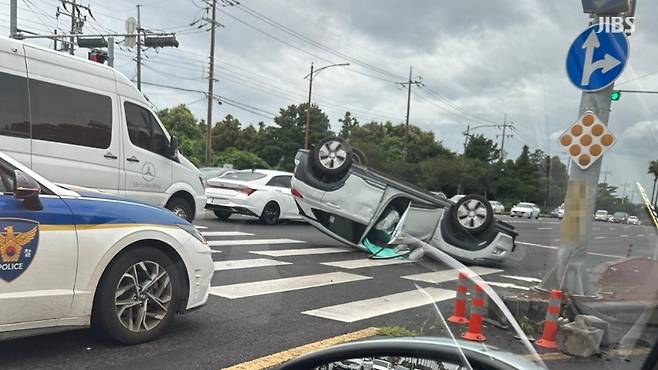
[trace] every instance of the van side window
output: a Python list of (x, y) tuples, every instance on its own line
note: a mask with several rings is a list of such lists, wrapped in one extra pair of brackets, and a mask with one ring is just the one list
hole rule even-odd
[(141, 148), (163, 156), (168, 157), (170, 145), (166, 135), (151, 112), (144, 108), (129, 102), (125, 102), (124, 106), (130, 141), (135, 145)]
[(64, 143), (102, 149), (108, 149), (111, 143), (112, 123), (112, 102), (110, 97), (37, 80), (29, 79), (29, 90), (32, 114), (32, 139)]
[(0, 73), (0, 107), (0, 135), (26, 138), (30, 138), (29, 115), (29, 109), (27, 87), (27, 78), (4, 73)]

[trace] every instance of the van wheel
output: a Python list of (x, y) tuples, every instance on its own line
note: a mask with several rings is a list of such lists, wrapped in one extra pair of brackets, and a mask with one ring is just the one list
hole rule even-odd
[(166, 208), (171, 211), (179, 217), (184, 219), (188, 221), (188, 222), (192, 222), (194, 218), (192, 207), (189, 202), (184, 199), (179, 197), (175, 197), (167, 203)]
[(109, 265), (100, 282), (95, 296), (92, 317), (94, 326), (120, 343), (129, 345), (150, 341), (163, 334), (175, 315), (182, 290), (179, 273), (169, 258), (160, 250), (150, 247), (138, 247), (121, 255)]
[(267, 203), (262, 212), (260, 219), (264, 224), (269, 225), (273, 225), (278, 223), (280, 215), (280, 207), (276, 202), (272, 201)]

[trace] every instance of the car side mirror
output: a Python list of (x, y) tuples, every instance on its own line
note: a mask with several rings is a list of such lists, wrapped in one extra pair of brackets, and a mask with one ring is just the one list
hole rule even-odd
[(41, 188), (38, 182), (30, 176), (20, 170), (15, 170), (15, 178), (14, 195), (15, 199), (22, 200), (25, 208), (32, 210), (41, 210), (43, 207), (39, 197), (41, 192)]

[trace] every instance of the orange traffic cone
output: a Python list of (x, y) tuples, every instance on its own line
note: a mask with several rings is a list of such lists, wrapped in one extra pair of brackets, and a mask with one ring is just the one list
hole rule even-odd
[(448, 321), (459, 324), (467, 324), (469, 321), (466, 315), (466, 299), (468, 278), (465, 272), (459, 272), (458, 277), (458, 284), (456, 288), (456, 297), (453, 311), (453, 315), (448, 318)]
[(470, 317), (468, 331), (462, 335), (462, 338), (472, 341), (476, 341), (481, 342), (486, 340), (486, 338), (482, 333), (482, 324), (484, 308), (484, 290), (480, 283), (475, 283), (473, 287), (473, 292)]
[(535, 344), (543, 348), (554, 349), (558, 348), (556, 341), (558, 326), (558, 319), (562, 297), (562, 292), (559, 290), (552, 290), (550, 294), (550, 298), (545, 320), (544, 322), (542, 338), (536, 341)]

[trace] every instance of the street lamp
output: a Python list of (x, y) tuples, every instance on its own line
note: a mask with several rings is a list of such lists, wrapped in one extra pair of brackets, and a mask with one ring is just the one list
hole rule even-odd
[(309, 74), (303, 78), (309, 78), (309, 84), (308, 105), (306, 115), (305, 131), (304, 148), (308, 150), (309, 144), (310, 118), (311, 102), (312, 86), (314, 77), (318, 75), (322, 70), (332, 67), (341, 66), (349, 66), (351, 63), (345, 63), (333, 64), (325, 66), (314, 71), (314, 66), (311, 62), (311, 70)]

